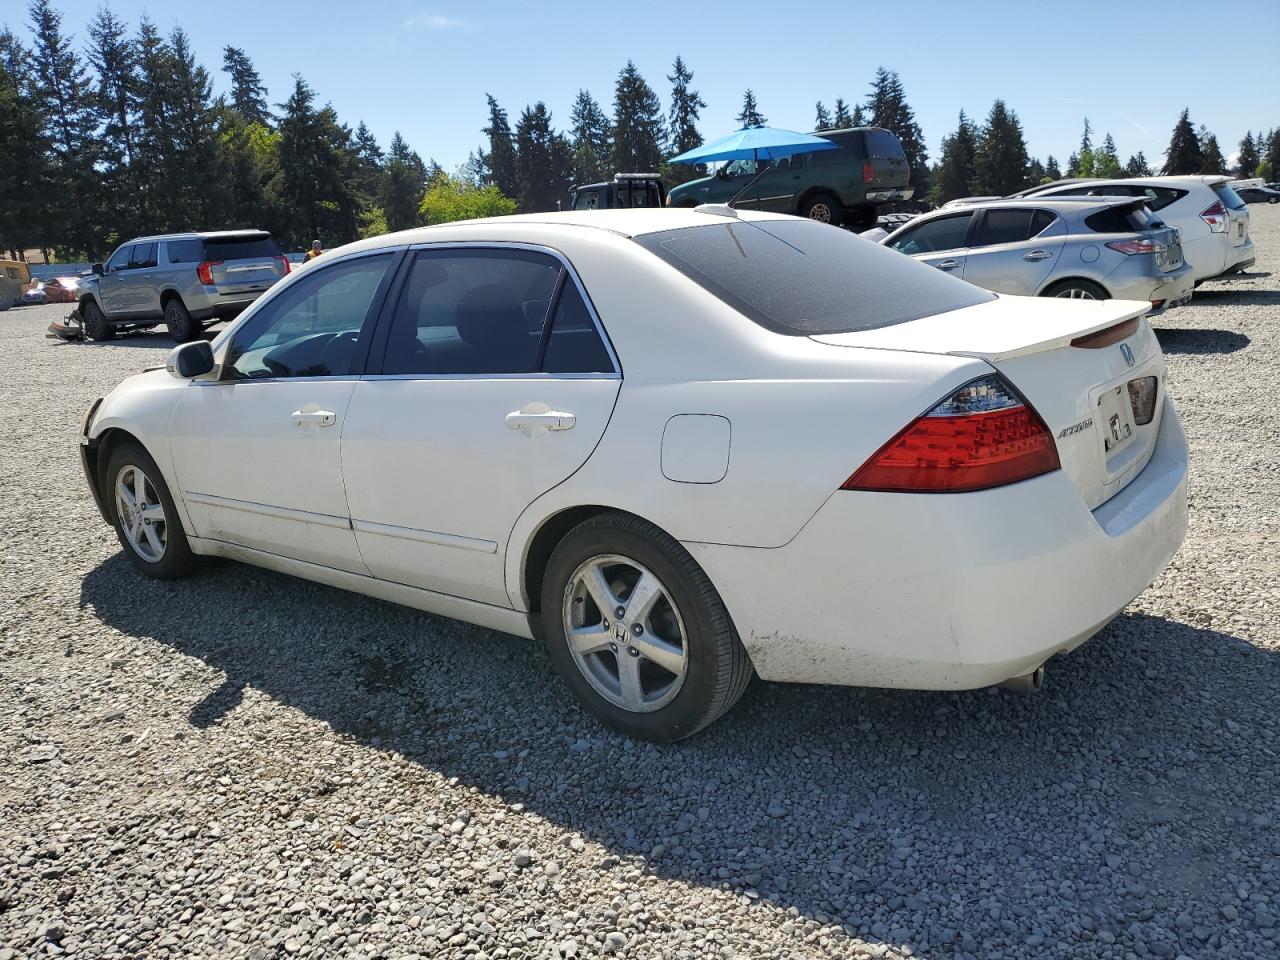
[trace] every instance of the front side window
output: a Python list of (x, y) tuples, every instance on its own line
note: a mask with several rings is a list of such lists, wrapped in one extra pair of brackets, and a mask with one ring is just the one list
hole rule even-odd
[(121, 247), (115, 252), (105, 265), (104, 272), (112, 272), (124, 269), (128, 266), (130, 259), (130, 255), (133, 245), (129, 244)]
[(593, 190), (579, 191), (575, 198), (574, 207), (575, 210), (594, 210), (599, 208), (599, 199), (597, 191)]
[(223, 379), (240, 380), (357, 375), (356, 350), (360, 335), (369, 326), (376, 292), (395, 254), (389, 253), (353, 259), (312, 270), (263, 306), (235, 335), (224, 365)]
[(936, 252), (964, 247), (972, 212), (932, 220), (907, 231), (887, 245), (899, 252), (910, 255)]

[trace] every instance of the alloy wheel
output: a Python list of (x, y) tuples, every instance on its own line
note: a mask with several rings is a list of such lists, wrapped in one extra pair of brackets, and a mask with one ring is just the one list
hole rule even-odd
[(1080, 288), (1067, 288), (1055, 295), (1059, 298), (1077, 299), (1086, 300), (1093, 300), (1097, 299), (1088, 291)]
[(133, 464), (125, 464), (117, 474), (114, 490), (117, 521), (126, 540), (138, 556), (149, 563), (158, 563), (164, 556), (167, 544), (167, 520), (156, 487), (139, 467)]
[(566, 585), (562, 609), (565, 637), (574, 662), (593, 689), (610, 703), (632, 712), (654, 712), (672, 701), (685, 681), (688, 665), (688, 642), (683, 620), (669, 592), (656, 575), (634, 560), (618, 555), (599, 555), (581, 564)]
[(830, 223), (832, 218), (832, 213), (830, 208), (826, 203), (818, 202), (811, 207), (809, 213), (809, 218), (824, 223)]

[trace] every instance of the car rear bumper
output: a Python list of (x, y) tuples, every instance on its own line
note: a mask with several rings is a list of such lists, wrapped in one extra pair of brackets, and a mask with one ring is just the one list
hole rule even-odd
[(1162, 274), (1150, 272), (1154, 269), (1149, 262), (1149, 257), (1131, 257), (1106, 279), (1105, 283), (1113, 299), (1146, 301), (1154, 305), (1148, 316), (1154, 316), (1190, 300), (1194, 290), (1195, 279), (1192, 267), (1185, 262), (1174, 271)]
[(914, 187), (868, 190), (866, 196), (867, 202), (880, 203), (911, 200), (914, 195)]
[(996, 490), (939, 496), (837, 491), (788, 545), (773, 550), (687, 543), (722, 595), (759, 675), (769, 680), (926, 689), (975, 689), (1028, 673), (1053, 655), (1073, 649), (1102, 628), (1158, 576), (1183, 540), (1187, 521), (1186, 484), (1188, 449), (1176, 412), (1166, 397), (1156, 449), (1146, 468), (1122, 491), (1091, 513), (1061, 470)]

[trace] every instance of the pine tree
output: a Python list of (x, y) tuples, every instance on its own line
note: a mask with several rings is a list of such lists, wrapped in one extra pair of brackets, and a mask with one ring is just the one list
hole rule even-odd
[(173, 163), (181, 173), (172, 184), (171, 195), (176, 202), (170, 210), (169, 229), (209, 229), (221, 223), (227, 215), (230, 198), (224, 173), (212, 93), (212, 82), (207, 70), (195, 60), (187, 34), (179, 27), (175, 27), (169, 39), (170, 65), (170, 105), (173, 121)]
[(1081, 140), (1078, 152), (1079, 156), (1088, 152), (1093, 153), (1092, 132), (1092, 127), (1087, 115), (1083, 119), (1083, 127)]
[(768, 119), (759, 112), (757, 101), (752, 89), (748, 88), (744, 93), (742, 110), (736, 118), (741, 128), (746, 128), (765, 125)]
[(1124, 175), (1131, 178), (1136, 177), (1148, 177), (1153, 174), (1146, 159), (1144, 153), (1140, 150), (1136, 154), (1131, 156), (1125, 166)]
[(1204, 160), (1200, 143), (1195, 130), (1189, 118), (1189, 108), (1184, 108), (1175, 126), (1167, 152), (1163, 171), (1163, 175), (1177, 175), (1196, 174), (1202, 169)]
[(975, 163), (976, 173), (974, 191), (976, 194), (1006, 196), (1026, 186), (1029, 163), (1022, 129), (1016, 113), (1008, 109), (1003, 100), (997, 99), (993, 104), (980, 138)]
[(1032, 157), (1029, 164), (1027, 178), (1028, 187), (1040, 184), (1045, 178), (1045, 168), (1038, 158)]
[(419, 208), (427, 188), (428, 172), (420, 156), (410, 148), (397, 130), (390, 143), (383, 172), (383, 185), (381, 204), (388, 230), (395, 231), (407, 229), (417, 225), (419, 218)]
[(863, 107), (859, 104), (855, 104), (850, 118), (849, 125), (853, 127), (862, 127), (867, 125), (864, 115)]
[(657, 172), (661, 167), (663, 135), (660, 100), (644, 80), (632, 61), (628, 61), (619, 75), (615, 90), (613, 140), (613, 156), (615, 172)]
[(489, 110), (489, 124), (481, 130), (489, 140), (488, 152), (482, 154), (487, 169), (486, 182), (497, 186), (504, 195), (516, 198), (518, 189), (516, 178), (516, 154), (507, 113), (491, 94), (486, 94)]
[[(915, 195), (922, 197), (927, 194), (929, 172), (923, 134), (912, 109), (906, 101), (904, 88), (898, 73), (879, 67), (871, 86), (872, 88), (865, 107), (871, 118), (870, 125), (886, 129), (898, 136), (911, 169), (910, 183), (915, 189)], [(855, 125), (861, 125), (860, 118), (855, 118)]]
[(815, 109), (814, 131), (817, 132), (833, 129), (833, 125), (831, 115), (821, 100), (816, 102)]
[(1236, 177), (1240, 179), (1253, 178), (1259, 162), (1259, 155), (1258, 146), (1255, 142), (1251, 131), (1247, 131), (1245, 137), (1240, 141), (1236, 172)]
[(95, 223), (95, 198), (98, 186), (95, 167), (99, 157), (97, 100), (84, 66), (73, 48), (71, 37), (62, 34), (60, 14), (53, 10), (48, 0), (32, 0), (29, 13), (36, 44), (32, 61), (39, 104), (43, 111), (44, 134), (51, 150), (49, 175), (52, 181), (39, 185), (54, 198), (50, 210), (55, 241), (75, 254), (95, 255), (105, 246), (100, 226)]
[(1111, 133), (1108, 131), (1105, 136), (1103, 144), (1094, 159), (1094, 175), (1106, 179), (1113, 179), (1119, 177), (1122, 173), (1122, 169)]
[(48, 212), (49, 191), (33, 189), (33, 185), (48, 182), (46, 165), (48, 153), (41, 114), (30, 78), (33, 74), (28, 52), (11, 32), (6, 29), (0, 32), (0, 157), (5, 158), (0, 164), (0, 250), (17, 259), (28, 246), (48, 247), (55, 239), (47, 232), (54, 222)]
[(248, 57), (242, 49), (229, 45), (224, 48), (223, 71), (228, 74), (231, 80), (231, 106), (247, 120), (269, 126), (272, 120), (265, 96), (266, 90), (257, 71)]
[(354, 155), (353, 162), (355, 187), (361, 199), (361, 206), (367, 209), (380, 204), (384, 189), (385, 177), (383, 167), (384, 154), (375, 137), (362, 120), (356, 128), (353, 140)]
[(572, 175), (572, 150), (565, 139), (553, 130), (551, 113), (540, 100), (532, 107), (526, 107), (517, 122), (515, 133), (519, 206), (519, 212), (538, 212), (554, 210), (567, 192)]
[(1199, 173), (1204, 174), (1222, 174), (1226, 168), (1226, 161), (1222, 154), (1215, 135), (1210, 132), (1201, 124), (1198, 136), (1202, 146), (1202, 161)]
[(838, 97), (835, 102), (834, 109), (834, 116), (832, 122), (832, 129), (846, 129), (855, 126), (847, 104), (843, 99)]
[(1049, 155), (1046, 160), (1045, 165), (1045, 178), (1052, 182), (1062, 179), (1062, 174), (1057, 160), (1053, 155)]
[(137, 214), (141, 170), (134, 161), (137, 113), (140, 99), (136, 52), (127, 34), (126, 25), (104, 5), (88, 25), (90, 42), (87, 53), (97, 79), (97, 108), (101, 123), (99, 160), (101, 197), (98, 213), (106, 229), (104, 238), (108, 247), (140, 231)]
[(278, 128), (280, 133), (281, 199), (293, 215), (286, 240), (301, 248), (316, 238), (328, 246), (354, 238), (355, 226), (344, 223), (338, 213), (350, 207), (346, 202), (343, 157), (335, 140), (331, 111), (315, 109), (315, 93), (299, 74), (294, 74), (295, 87), (288, 100), (277, 106), (283, 111)]
[(605, 178), (607, 167), (611, 159), (610, 120), (587, 90), (581, 89), (578, 94), (571, 109), (571, 147), (573, 155), (573, 181), (578, 184), (597, 182)]
[[(1267, 163), (1271, 172), (1269, 176), (1280, 179), (1280, 127), (1270, 131), (1265, 141), (1267, 145), (1262, 161)], [(1261, 147), (1258, 152), (1262, 153)]]
[[(673, 63), (673, 74), (666, 78), (672, 83), (671, 104), (668, 116), (668, 130), (670, 137), (669, 154), (678, 155), (703, 144), (703, 138), (696, 125), (700, 117), (700, 111), (707, 105), (698, 92), (689, 87), (694, 75), (688, 69), (678, 55)], [(664, 166), (664, 179), (673, 185), (705, 175), (705, 167), (701, 165), (673, 164)]]
[(976, 157), (980, 134), (972, 120), (961, 109), (956, 131), (943, 139), (940, 165), (931, 198), (937, 206), (953, 199), (971, 195), (972, 185), (976, 179)]
[(139, 203), (137, 211), (141, 232), (156, 233), (169, 228), (171, 210), (176, 202), (173, 185), (182, 175), (175, 161), (171, 92), (173, 71), (171, 53), (153, 23), (144, 15), (140, 20), (135, 45), (137, 55), (140, 92), (135, 147), (135, 164), (139, 171)]

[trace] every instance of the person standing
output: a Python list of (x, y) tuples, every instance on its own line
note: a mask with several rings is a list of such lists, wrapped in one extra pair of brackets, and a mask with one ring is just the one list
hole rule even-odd
[(321, 241), (317, 239), (312, 242), (311, 248), (306, 254), (304, 258), (305, 262), (309, 262), (322, 255), (324, 251), (321, 244)]

